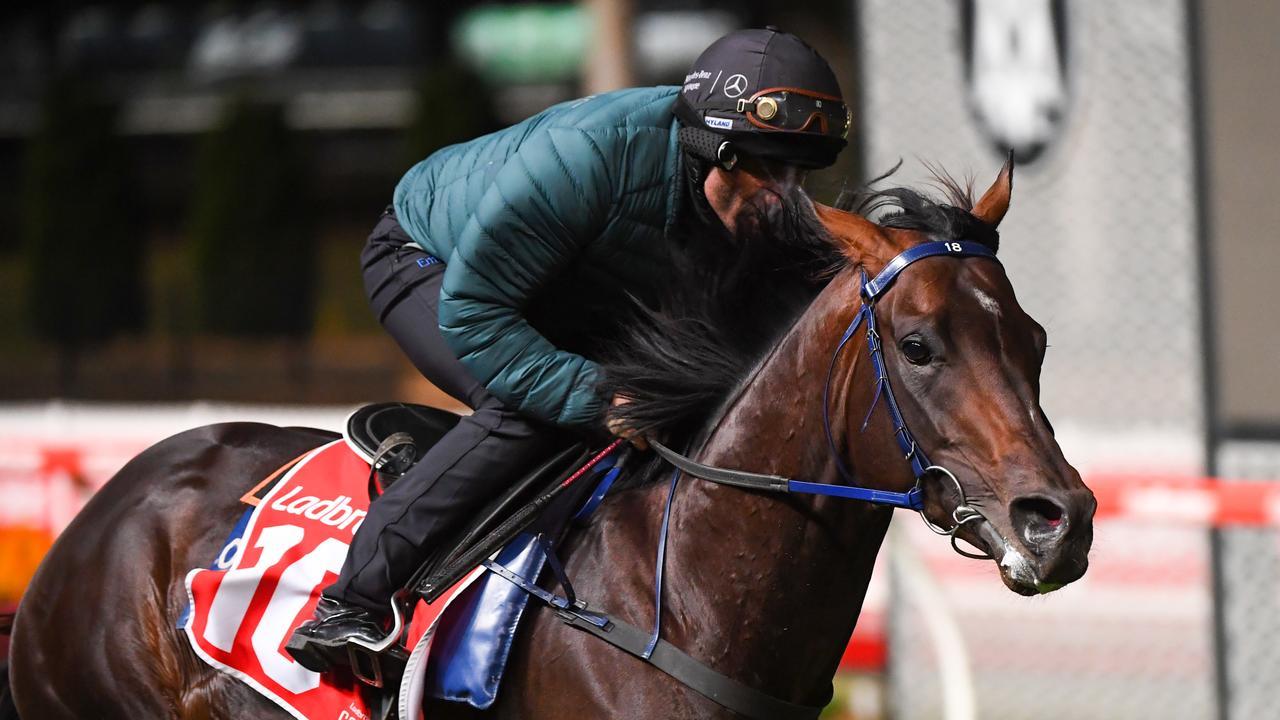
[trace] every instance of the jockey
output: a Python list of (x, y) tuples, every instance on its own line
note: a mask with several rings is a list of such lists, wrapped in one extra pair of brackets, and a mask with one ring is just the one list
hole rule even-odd
[[(307, 668), (322, 672), (352, 638), (375, 644), (385, 635), (391, 595), (403, 587), (428, 552), (458, 531), (463, 521), (562, 444), (565, 431), (591, 435), (604, 429), (606, 408), (624, 399), (600, 397), (601, 368), (588, 357), (637, 299), (651, 299), (672, 269), (667, 245), (678, 230), (709, 221), (731, 239), (768, 211), (770, 201), (798, 190), (808, 169), (830, 166), (846, 143), (850, 115), (827, 61), (796, 36), (770, 28), (736, 31), (714, 42), (699, 58), (681, 86), (626, 89), (559, 104), (504, 130), (438, 151), (412, 168), (397, 186), (393, 202), (373, 230), (361, 257), (367, 294), (379, 320), (426, 379), (473, 409), (372, 505), (353, 541), (338, 580), (324, 590), (314, 617), (293, 633), (309, 650), (293, 654)], [(607, 428), (619, 437), (632, 434), (614, 421)]]

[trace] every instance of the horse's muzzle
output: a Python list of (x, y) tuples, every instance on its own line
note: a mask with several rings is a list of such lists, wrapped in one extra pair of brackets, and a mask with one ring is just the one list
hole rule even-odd
[(1006, 584), (1019, 594), (1038, 594), (1052, 591), (1080, 578), (1088, 568), (1088, 555), (1092, 542), (1092, 523), (1097, 501), (1087, 488), (1054, 492), (1039, 492), (1018, 497), (1009, 503), (1009, 532), (1007, 536), (990, 523), (981, 529), (981, 535), (990, 547), (1001, 568)]

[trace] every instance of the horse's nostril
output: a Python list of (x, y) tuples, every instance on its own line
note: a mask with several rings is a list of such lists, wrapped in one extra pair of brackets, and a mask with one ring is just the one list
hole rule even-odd
[(1035, 497), (1037, 498), (1025, 498), (1015, 501), (1014, 505), (1028, 515), (1039, 519), (1053, 526), (1060, 524), (1064, 514), (1062, 508), (1049, 499)]
[(1061, 505), (1045, 497), (1024, 497), (1014, 501), (1011, 506), (1011, 514), (1014, 525), (1027, 543), (1034, 547), (1055, 539), (1060, 535), (1066, 525), (1066, 513)]

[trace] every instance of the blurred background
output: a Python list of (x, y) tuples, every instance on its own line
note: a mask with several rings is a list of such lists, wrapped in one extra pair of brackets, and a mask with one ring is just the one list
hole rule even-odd
[(1050, 332), (1043, 401), (1066, 452), (1101, 499), (1092, 569), (1082, 582), (1033, 601), (1005, 592), (989, 564), (962, 561), (905, 515), (899, 518), (842, 671), (829, 718), (1271, 718), (1280, 695), (1280, 238), (1280, 132), (1280, 5), (1239, 0), (807, 0), (803, 3), (651, 0), (498, 3), (313, 0), (309, 2), (13, 2), (0, 9), (0, 611), (15, 604), (42, 554), (83, 502), (133, 454), (167, 435), (208, 422), (243, 418), (337, 429), (348, 411), (363, 400), (404, 399), (457, 407), (416, 375), (368, 313), (355, 258), (401, 174), (435, 149), (508, 125), (558, 101), (628, 85), (677, 84), (702, 48), (730, 29), (775, 24), (806, 39), (831, 61), (855, 110), (855, 128), (839, 165), (812, 178), (809, 190), (822, 201), (905, 160), (896, 183), (923, 184), (930, 162), (986, 187), (1010, 149), (1020, 160), (1001, 253), (1023, 304)]

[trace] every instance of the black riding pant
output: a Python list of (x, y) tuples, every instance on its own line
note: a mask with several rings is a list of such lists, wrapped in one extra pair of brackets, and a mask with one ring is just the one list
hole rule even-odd
[(406, 584), (428, 552), (460, 529), (466, 520), (565, 442), (562, 431), (508, 410), (466, 370), (446, 344), (438, 327), (438, 301), (445, 263), (414, 246), (389, 209), (374, 229), (361, 256), (366, 291), (378, 319), (418, 369), (433, 384), (473, 409), (372, 505), (353, 541), (338, 580), (324, 591), (327, 596), (386, 614), (391, 595)]

